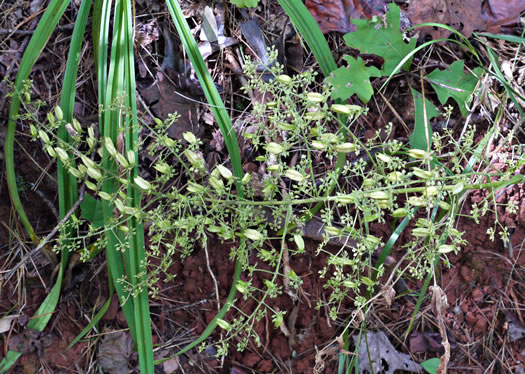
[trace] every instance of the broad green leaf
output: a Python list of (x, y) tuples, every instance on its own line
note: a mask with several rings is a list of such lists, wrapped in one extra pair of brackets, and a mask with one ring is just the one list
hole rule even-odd
[[(384, 59), (384, 64), (381, 73), (386, 76), (390, 75), (396, 67), (416, 46), (416, 38), (411, 38), (408, 45), (403, 39), (403, 36), (400, 30), (400, 8), (394, 4), (389, 4), (389, 10), (384, 17), (374, 17), (370, 20), (356, 19), (352, 19), (352, 23), (356, 25), (356, 31), (346, 34), (344, 38), (347, 45), (353, 48), (358, 49), (364, 54), (372, 54), (380, 56)], [(402, 66), (405, 70), (409, 69), (411, 58)]]
[(432, 358), (420, 363), (422, 364), (421, 365), (425, 370), (426, 371), (431, 374), (436, 374), (438, 368), (441, 363), (440, 359), (438, 358)]
[(81, 210), (81, 216), (91, 222), (95, 228), (100, 228), (104, 226), (103, 208), (101, 202), (97, 200), (90, 195), (86, 193), (82, 202), (80, 206)]
[[(410, 136), (410, 144), (412, 148), (424, 150), (428, 150), (432, 144), (432, 130), (430, 126), (430, 119), (438, 116), (441, 114), (438, 110), (429, 100), (425, 98), (425, 106), (423, 106), (423, 98), (422, 94), (411, 88), (415, 106), (415, 124), (413, 133)], [(426, 112), (426, 124), (425, 121), (425, 110)]]
[(9, 350), (6, 355), (2, 360), (0, 363), (0, 373), (6, 373), (16, 362), (21, 355), (22, 357), (22, 353), (17, 351)]
[(252, 7), (252, 8), (257, 6), (259, 0), (230, 0), (230, 2), (240, 8), (248, 7)]
[(464, 72), (464, 60), (458, 60), (449, 66), (449, 69), (445, 70), (436, 69), (426, 76), (426, 78), (431, 84), (438, 95), (439, 101), (444, 105), (451, 96), (456, 101), (463, 117), (467, 116), (469, 112), (467, 105), (469, 103), (471, 95), (477, 83), (482, 71), (481, 66), (473, 70), (473, 74)]
[(332, 72), (326, 81), (333, 85), (334, 89), (331, 97), (336, 100), (338, 99), (345, 100), (349, 98), (356, 93), (360, 100), (367, 104), (373, 94), (373, 89), (370, 81), (370, 77), (377, 77), (381, 75), (380, 71), (374, 67), (367, 67), (362, 59), (358, 57), (357, 59), (350, 56), (343, 56), (348, 63), (348, 67), (341, 67)]

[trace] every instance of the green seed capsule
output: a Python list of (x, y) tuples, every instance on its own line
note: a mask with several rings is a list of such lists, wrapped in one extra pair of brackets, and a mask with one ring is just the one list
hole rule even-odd
[(135, 184), (140, 188), (145, 191), (150, 190), (152, 189), (152, 185), (141, 177), (140, 176), (136, 176), (134, 179)]
[(278, 154), (283, 152), (284, 150), (283, 146), (280, 145), (280, 144), (273, 142), (271, 142), (267, 144), (265, 148), (267, 152), (274, 154)]
[(55, 109), (55, 115), (58, 121), (62, 121), (63, 119), (63, 112), (60, 106), (55, 106), (54, 111)]
[(455, 250), (455, 246), (446, 244), (445, 244), (438, 246), (438, 252), (443, 254), (451, 252)]
[(291, 169), (289, 169), (285, 171), (284, 176), (292, 180), (297, 182), (301, 182), (303, 181), (305, 177), (299, 172), (295, 170)]
[(256, 241), (262, 240), (264, 238), (262, 234), (258, 231), (254, 229), (247, 229), (243, 232), (243, 236), (251, 240)]
[(279, 82), (284, 84), (288, 84), (292, 82), (292, 80), (290, 76), (283, 74), (278, 76), (277, 75), (276, 80)]
[(401, 218), (407, 216), (409, 212), (408, 209), (404, 208), (397, 208), (390, 214), (394, 217), (397, 218)]
[(337, 152), (342, 153), (348, 153), (355, 152), (357, 149), (357, 145), (353, 143), (351, 143), (347, 142), (349, 143), (344, 143), (337, 145), (334, 147)]
[(307, 94), (307, 96), (306, 100), (312, 103), (320, 103), (325, 101), (326, 99), (326, 97), (319, 93), (311, 92)]

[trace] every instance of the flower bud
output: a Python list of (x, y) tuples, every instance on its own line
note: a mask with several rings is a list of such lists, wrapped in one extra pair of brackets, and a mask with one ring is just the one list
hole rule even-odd
[(141, 177), (140, 176), (136, 176), (134, 179), (135, 184), (141, 189), (145, 191), (150, 190), (152, 189), (152, 185)]
[(387, 155), (382, 153), (378, 153), (376, 156), (377, 158), (385, 163), (389, 163), (392, 162), (392, 158), (391, 157)]
[(163, 174), (165, 174), (169, 172), (170, 171), (170, 167), (167, 163), (163, 161), (160, 161), (156, 163), (155, 162), (154, 169)]
[(325, 113), (320, 111), (311, 111), (304, 114), (304, 118), (305, 118), (312, 121), (321, 120), (325, 118)]
[(224, 184), (222, 180), (217, 178), (213, 176), (210, 176), (208, 180), (209, 184), (218, 192), (220, 192), (224, 190)]
[(55, 147), (55, 150), (57, 155), (60, 160), (64, 163), (68, 161), (69, 157), (68, 153), (63, 149), (59, 147)]
[(408, 151), (408, 155), (413, 158), (416, 159), (420, 159), (429, 160), (430, 158), (430, 153), (420, 149), (411, 149)]
[(56, 151), (49, 145), (48, 145), (44, 147), (45, 151), (53, 158), (56, 158), (57, 156)]
[(78, 136), (78, 133), (69, 122), (65, 126), (65, 128), (67, 132), (70, 136), (74, 138)]
[(76, 178), (79, 179), (83, 177), (83, 175), (80, 171), (73, 167), (70, 167), (66, 170), (68, 170), (68, 172)]
[(325, 133), (320, 136), (320, 137), (322, 141), (330, 143), (336, 143), (338, 140), (338, 138), (336, 134), (332, 133)]
[(82, 133), (83, 130), (81, 125), (79, 121), (75, 118), (73, 118), (72, 123), (73, 128), (79, 133)]
[(283, 74), (278, 76), (277, 75), (276, 80), (279, 82), (284, 84), (288, 84), (292, 82), (292, 80), (290, 76)]
[(102, 179), (102, 175), (101, 171), (97, 168), (88, 167), (87, 172), (87, 173), (89, 176), (97, 181), (103, 180)]
[(311, 142), (312, 147), (318, 150), (323, 150), (327, 147), (326, 146), (323, 142), (317, 141), (316, 142), (315, 140)]
[(198, 194), (204, 192), (205, 190), (205, 189), (202, 185), (192, 182), (188, 182), (187, 190), (190, 192)]
[(295, 126), (291, 124), (283, 122), (281, 122), (277, 124), (277, 126), (280, 130), (285, 131), (291, 131), (295, 129)]
[(341, 229), (331, 226), (325, 226), (323, 229), (325, 233), (329, 235), (330, 236), (339, 236), (341, 233)]
[(418, 228), (414, 228), (412, 231), (412, 235), (416, 237), (425, 237), (429, 236), (433, 233), (431, 229), (427, 228), (419, 227)]
[(347, 153), (354, 152), (357, 150), (357, 146), (356, 144), (347, 142), (348, 143), (344, 143), (337, 145), (334, 147), (337, 152), (343, 153)]
[(422, 207), (426, 206), (427, 203), (426, 200), (420, 197), (415, 196), (411, 196), (408, 200), (408, 203), (413, 206)]
[(368, 197), (375, 200), (387, 200), (390, 198), (390, 194), (389, 194), (384, 191), (375, 191), (367, 194), (367, 198)]
[(122, 154), (118, 153), (117, 153), (115, 157), (118, 163), (125, 169), (129, 167), (129, 164), (125, 157)]
[(413, 167), (413, 173), (420, 179), (425, 179), (423, 180), (430, 179), (432, 176), (432, 172), (430, 171), (424, 170), (420, 168), (416, 167)]
[(55, 106), (54, 111), (55, 109), (55, 115), (58, 121), (62, 121), (63, 119), (63, 112), (60, 106)]
[(326, 99), (326, 97), (319, 93), (311, 92), (307, 94), (307, 98), (305, 99), (309, 102), (314, 103), (320, 103), (325, 101)]
[(280, 144), (273, 142), (271, 142), (267, 144), (265, 148), (267, 152), (274, 154), (279, 154), (283, 152), (284, 150), (283, 146), (280, 145)]
[(289, 169), (285, 171), (284, 176), (292, 180), (297, 182), (301, 182), (303, 181), (305, 177), (299, 172), (295, 170), (291, 169)]
[(443, 244), (438, 247), (438, 252), (443, 254), (451, 252), (455, 250), (455, 245)]
[(103, 200), (107, 200), (107, 201), (111, 200), (112, 196), (108, 193), (103, 191), (99, 191), (98, 194)]
[(134, 166), (135, 164), (135, 152), (132, 150), (128, 150), (127, 153), (127, 159), (130, 166)]
[(220, 165), (217, 165), (217, 169), (222, 177), (226, 180), (228, 181), (232, 179), (233, 175), (231, 171), (226, 167), (222, 165), (218, 164)]
[(264, 238), (262, 234), (258, 231), (254, 229), (247, 229), (243, 232), (243, 236), (254, 241), (258, 241), (263, 239)]
[(111, 138), (106, 136), (104, 139), (104, 141), (105, 147), (108, 153), (114, 158), (117, 153), (117, 151), (115, 147)]
[(232, 327), (231, 326), (228, 322), (222, 319), (219, 318), (216, 320), (218, 325), (223, 329), (227, 331), (230, 331)]
[(197, 143), (197, 139), (193, 133), (188, 131), (189, 132), (184, 132), (182, 135), (183, 137), (188, 143), (193, 144)]
[(247, 184), (250, 182), (252, 177), (250, 173), (245, 173), (241, 181), (241, 183), (246, 185)]
[(96, 185), (97, 184), (95, 184), (90, 181), (86, 181), (85, 183), (87, 188), (88, 188), (94, 191), (97, 191), (98, 189)]
[(386, 178), (387, 180), (393, 183), (401, 182), (403, 177), (402, 173), (398, 171), (394, 171), (390, 173), (386, 176)]
[(404, 208), (397, 208), (391, 213), (391, 217), (392, 216), (396, 218), (401, 218), (407, 216), (409, 212), (408, 209)]
[(350, 194), (338, 194), (336, 197), (336, 201), (345, 204), (351, 204), (355, 203), (355, 199), (354, 195)]
[(39, 129), (38, 132), (38, 134), (40, 138), (44, 143), (45, 145), (50, 144), (50, 139), (47, 133), (41, 129)]

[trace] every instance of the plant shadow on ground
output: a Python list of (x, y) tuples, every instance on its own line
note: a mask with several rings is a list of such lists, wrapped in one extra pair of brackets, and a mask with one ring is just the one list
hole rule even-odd
[[(467, 243), (459, 254), (449, 256), (451, 269), (439, 268), (438, 282), (446, 293), (450, 307), (445, 316), (452, 350), (451, 360), (460, 372), (482, 371), (492, 366), (500, 373), (525, 361), (523, 338), (510, 342), (506, 331), (514, 324), (524, 326), (525, 264), (525, 205), (521, 203), (517, 213), (510, 215), (500, 209), (497, 216), (485, 216), (477, 223), (468, 218), (460, 220), (457, 229), (465, 232), (464, 238)], [(95, 333), (66, 352), (67, 346), (89, 321), (93, 313), (108, 297), (107, 275), (103, 260), (99, 258), (71, 269), (70, 281), (65, 285), (56, 314), (44, 333), (36, 335), (19, 334), (45, 297), (55, 275), (52, 261), (42, 256), (35, 259), (36, 269), (31, 265), (21, 275), (1, 284), (0, 316), (23, 307), (22, 313), (7, 334), (0, 336), (5, 347), (10, 336), (10, 343), (24, 347), (24, 354), (11, 372), (97, 372), (98, 347), (107, 329), (113, 331), (127, 328), (116, 297)], [(337, 360), (341, 347), (333, 341), (344, 326), (344, 320), (330, 321), (328, 309), (315, 307), (317, 301), (329, 297), (319, 273), (328, 262), (328, 255), (314, 256), (318, 242), (306, 239), (306, 253), (291, 258), (289, 265), (303, 281), (296, 300), (286, 293), (270, 301), (273, 308), (286, 312), (284, 328), (274, 329), (271, 319), (265, 318), (255, 324), (254, 329), (261, 337), (261, 347), (250, 344), (244, 352), (236, 352), (233, 343), (228, 356), (222, 361), (214, 357), (215, 349), (193, 350), (171, 364), (188, 372), (229, 372), (233, 373), (272, 372), (311, 373), (322, 364), (326, 373), (337, 373)], [(206, 248), (197, 248), (183, 261), (177, 258), (169, 269), (177, 277), (168, 283), (161, 282), (158, 298), (151, 302), (154, 343), (161, 346), (156, 358), (166, 357), (183, 347), (201, 333), (217, 312), (217, 297), (223, 304), (231, 284), (234, 264), (229, 259), (230, 245), (211, 237)], [(397, 350), (411, 353), (417, 362), (442, 355), (441, 338), (427, 299), (407, 340), (403, 339), (415, 305), (417, 293), (401, 294), (390, 303), (377, 299), (368, 317), (368, 329), (386, 331)], [(20, 141), (27, 154), (18, 149), (16, 156), (17, 171), (27, 185), (27, 193), (23, 195), (26, 211), (37, 229), (42, 232), (50, 230), (56, 221), (45, 201), (55, 202), (57, 192), (50, 177), (40, 177), (49, 160), (42, 156), (40, 144)], [(184, 112), (183, 124), (188, 129), (199, 126), (199, 134), (205, 142), (205, 159), (216, 164), (225, 157), (205, 115), (194, 119), (206, 111), (185, 101), (176, 103), (177, 110)], [(406, 140), (409, 134), (382, 101), (378, 99), (356, 128), (359, 138), (371, 138), (390, 122), (394, 123), (393, 138)], [(170, 104), (145, 89), (157, 78), (146, 73), (164, 52), (159, 38), (151, 57), (143, 48), (139, 62), (139, 91), (147, 102), (156, 103), (159, 116)], [(8, 269), (15, 262), (12, 250), (22, 244), (8, 232), (13, 229), (11, 210), (5, 204), (0, 207), (0, 245), (0, 256)], [(406, 108), (399, 113), (405, 124), (413, 123), (414, 112), (412, 98), (401, 81), (394, 81), (383, 94), (394, 108)], [(232, 107), (241, 108), (247, 101), (235, 95), (239, 83), (234, 76), (221, 73), (225, 61), (218, 59), (209, 63), (224, 91), (231, 94)], [(41, 74), (35, 74), (34, 85), (38, 92), (50, 92), (45, 99), (52, 107), (58, 92), (45, 81), (53, 81), (57, 67), (42, 62)], [(513, 231), (510, 248), (500, 240), (491, 241), (487, 233), (495, 219)], [(90, 83), (79, 86), (79, 94), (86, 100), (75, 109), (88, 124), (95, 105), (88, 100), (92, 94)], [(520, 185), (505, 189), (496, 202), (525, 201), (525, 187)], [(382, 224), (371, 224), (370, 233), (386, 241), (392, 232), (393, 221)], [(497, 169), (504, 168), (503, 156), (511, 157), (511, 149), (503, 145), (492, 154), (491, 165)], [(391, 256), (394, 263), (403, 257), (402, 245), (411, 239), (402, 236)], [(473, 192), (462, 209), (467, 212), (485, 196)], [(247, 314), (255, 309), (255, 301), (243, 301), (239, 295), (238, 308)], [(131, 352), (116, 352), (134, 367), (138, 358)], [(488, 124), (480, 118), (476, 142), (486, 134)], [(256, 273), (252, 286), (261, 287), (266, 276)], [(423, 283), (406, 279), (408, 289), (419, 290)], [(56, 54), (62, 42), (58, 34), (49, 53)], [(2, 201), (8, 201), (7, 187), (2, 183), (0, 194)], [(341, 305), (341, 313), (351, 315), (354, 305)], [(215, 342), (222, 340), (219, 328), (210, 339)], [(525, 145), (525, 138), (522, 133), (516, 141)], [(38, 193), (31, 191), (32, 185), (37, 185)], [(246, 161), (246, 169), (255, 166)], [(276, 28), (277, 21), (266, 29)], [(147, 161), (149, 156), (143, 153), (142, 158)]]

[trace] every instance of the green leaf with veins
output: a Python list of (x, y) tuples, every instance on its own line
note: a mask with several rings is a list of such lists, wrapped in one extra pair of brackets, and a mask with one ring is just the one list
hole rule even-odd
[(356, 59), (350, 56), (343, 56), (348, 63), (348, 67), (341, 67), (333, 71), (326, 80), (329, 83), (333, 85), (334, 89), (332, 93), (332, 98), (335, 100), (340, 99), (345, 100), (351, 97), (355, 93), (364, 104), (369, 101), (373, 93), (373, 89), (370, 81), (370, 77), (377, 77), (381, 75), (380, 71), (374, 67), (367, 67), (361, 58)]
[(257, 6), (259, 0), (230, 0), (230, 2), (240, 8), (248, 7), (252, 7), (252, 8)]
[[(346, 34), (344, 37), (346, 44), (352, 48), (359, 49), (362, 54), (372, 54), (380, 56), (384, 59), (384, 64), (381, 74), (387, 76), (391, 74), (404, 57), (408, 55), (416, 47), (416, 38), (411, 38), (408, 44), (404, 42), (402, 34), (400, 30), (400, 8), (394, 4), (389, 4), (389, 10), (384, 17), (378, 17), (374, 16), (371, 20), (352, 19), (352, 23), (356, 26), (356, 31)], [(411, 63), (411, 58), (402, 66), (407, 71)]]
[(451, 96), (456, 101), (463, 117), (467, 116), (469, 112), (466, 104), (470, 101), (470, 97), (481, 75), (482, 69), (481, 67), (475, 68), (472, 73), (464, 73), (464, 60), (458, 60), (449, 66), (449, 68), (445, 70), (436, 69), (425, 77), (431, 84), (438, 95), (439, 101), (444, 105)]

